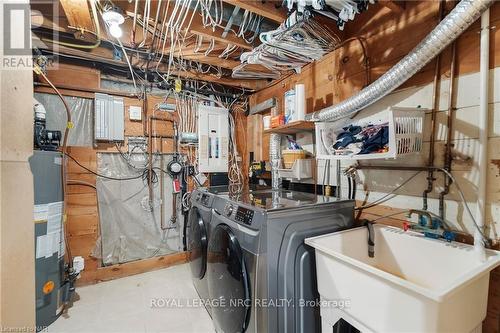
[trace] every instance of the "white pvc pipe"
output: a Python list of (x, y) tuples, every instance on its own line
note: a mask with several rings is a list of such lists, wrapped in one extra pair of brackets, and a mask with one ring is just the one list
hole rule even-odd
[(489, 53), (490, 49), (489, 42), (489, 34), (490, 12), (488, 8), (481, 16), (480, 51), (480, 80), (479, 123), (479, 151), (478, 164), (479, 174), (478, 195), (476, 216), (476, 220), (478, 227), (474, 234), (474, 247), (479, 259), (485, 261), (486, 257), (483, 238), (479, 230), (484, 230), (486, 210), (486, 192), (488, 156), (488, 115), (489, 109), (488, 104), (489, 98), (488, 94), (489, 90)]

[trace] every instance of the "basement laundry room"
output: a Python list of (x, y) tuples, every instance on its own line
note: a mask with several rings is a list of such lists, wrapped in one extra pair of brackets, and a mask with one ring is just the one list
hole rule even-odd
[(0, 332), (166, 333), (481, 333), (500, 333), (500, 2), (489, 0), (5, 0), (0, 3), (0, 159)]

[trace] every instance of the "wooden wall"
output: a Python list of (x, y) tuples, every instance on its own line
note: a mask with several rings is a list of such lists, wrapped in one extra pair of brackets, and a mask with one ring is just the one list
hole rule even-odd
[[(185, 253), (161, 256), (123, 264), (105, 267), (100, 267), (100, 261), (91, 255), (99, 236), (99, 221), (96, 190), (92, 187), (80, 185), (67, 185), (67, 228), (72, 255), (85, 257), (85, 269), (78, 281), (79, 285), (89, 284), (169, 266), (187, 261)], [(113, 91), (105, 91), (100, 89), (100, 72), (95, 69), (64, 64), (58, 64), (57, 69), (48, 70), (48, 78), (58, 87), (77, 87), (82, 90), (60, 89), (63, 95), (90, 98), (94, 99), (94, 91), (113, 94)], [(68, 153), (75, 158), (83, 165), (92, 170), (97, 170), (96, 153), (100, 151), (116, 151), (115, 145), (102, 143), (94, 147), (68, 147)], [(128, 117), (128, 110), (130, 106), (143, 106), (143, 102), (135, 97), (124, 97), (125, 113), (125, 136), (143, 136), (143, 124), (139, 121), (130, 121)], [(83, 169), (74, 162), (68, 158), (68, 180), (81, 181), (95, 185), (96, 181), (95, 175)], [(172, 139), (154, 139), (154, 149), (162, 149), (165, 153), (174, 151)], [(153, 134), (162, 135), (173, 135), (173, 128), (171, 123), (157, 122)], [(152, 96), (148, 96), (148, 116), (152, 114), (155, 104), (162, 102), (162, 98)], [(51, 88), (43, 87), (38, 87), (34, 90), (38, 92), (54, 93)]]
[[(369, 75), (372, 82), (383, 74), (420, 42), (434, 27), (438, 21), (438, 1), (407, 1), (405, 10), (400, 14), (392, 12), (389, 8), (376, 5), (356, 18), (355, 23), (346, 24), (345, 38), (360, 37), (364, 39), (367, 47), (370, 68)], [(357, 41), (352, 41), (319, 61), (304, 67), (300, 73), (285, 78), (275, 84), (252, 95), (250, 104), (255, 105), (271, 97), (277, 97), (279, 111), (283, 112), (283, 98), (285, 91), (293, 88), (296, 83), (304, 83), (306, 87), (306, 112), (312, 112), (337, 103), (347, 98), (363, 88), (366, 76), (361, 48)], [(475, 22), (457, 41), (457, 75), (462, 77), (479, 71), (479, 22)], [(484, 332), (500, 332), (500, 268), (491, 273), (487, 319), (484, 323)], [(255, 152), (256, 157), (268, 161), (269, 151), (269, 136), (262, 133), (262, 123), (259, 115), (247, 117), (248, 133), (252, 134), (253, 141), (249, 141), (247, 149)], [(500, 185), (494, 163), (498, 158), (498, 149), (492, 149), (489, 155), (491, 164), (489, 168), (489, 206), (492, 212), (490, 223), (495, 227), (500, 222), (491, 205), (499, 206), (498, 193)], [(471, 132), (476, 117), (470, 112), (476, 112), (478, 84), (468, 83), (469, 92), (458, 86), (461, 96), (456, 97), (462, 102), (468, 100), (467, 132)], [(399, 91), (413, 87), (429, 86), (433, 79), (435, 61), (432, 61), (401, 87)], [(413, 195), (410, 190), (401, 200), (401, 205), (396, 207), (381, 206), (366, 210), (362, 217), (375, 218), (403, 210), (405, 201)], [(490, 40), (490, 68), (500, 67), (500, 29), (492, 28)], [(477, 163), (471, 162), (453, 166), (460, 175), (460, 180), (474, 178), (470, 177)], [(442, 53), (441, 68), (441, 79), (445, 80), (449, 77), (450, 55), (450, 47)], [(496, 3), (491, 8), (491, 26), (500, 26), (500, 4)], [(370, 177), (374, 183), (386, 183), (391, 172), (382, 172)], [(490, 130), (490, 148), (497, 147), (500, 140), (495, 130)], [(384, 223), (400, 226), (404, 218), (402, 214), (400, 218), (387, 218), (380, 221)], [(500, 114), (497, 109), (496, 99), (492, 99), (494, 106), (489, 106), (494, 116), (490, 121), (496, 123)], [(473, 186), (468, 186), (466, 195), (469, 201), (474, 202)], [(440, 136), (436, 148), (437, 154), (441, 154), (444, 143)], [(492, 92), (500, 83), (496, 75), (492, 75)], [(408, 173), (403, 175), (392, 172), (392, 177), (399, 180), (408, 178)], [(467, 145), (473, 146), (471, 142), (477, 139), (477, 134), (468, 135)], [(446, 113), (439, 114), (439, 124), (446, 123)], [(425, 184), (425, 176), (421, 176), (414, 184)], [(466, 113), (466, 106), (462, 105), (463, 109), (455, 117), (460, 117)], [(441, 99), (446, 100), (447, 91), (440, 91)], [(414, 202), (421, 206), (421, 199), (416, 197)], [(438, 163), (442, 163), (442, 156), (437, 156)], [(384, 105), (392, 101), (389, 96)], [(438, 110), (443, 110), (443, 102)]]
[[(389, 8), (376, 5), (370, 7), (368, 11), (356, 17), (355, 23), (346, 24), (345, 38), (360, 37), (365, 40), (369, 61), (369, 76), (372, 82), (383, 74), (412, 49), (434, 28), (438, 21), (438, 1), (408, 1), (402, 14), (393, 13)], [(317, 61), (304, 67), (300, 73), (286, 77), (267, 88), (261, 90), (251, 96), (249, 104), (254, 105), (276, 96), (279, 113), (284, 111), (284, 93), (300, 82), (306, 85), (306, 112), (310, 113), (335, 104), (349, 97), (364, 87), (366, 78), (361, 46), (357, 41), (353, 41)], [(475, 22), (457, 41), (457, 76), (479, 71), (479, 22)], [(253, 136), (260, 135), (249, 143), (248, 149), (264, 160), (268, 160), (269, 152), (269, 135), (262, 135), (262, 122), (253, 120), (261, 115), (249, 116), (248, 122), (259, 126), (259, 134), (250, 126)], [(435, 62), (431, 61), (427, 66), (399, 88), (401, 89), (432, 82), (433, 78)], [(490, 68), (500, 67), (500, 29), (492, 29), (490, 41), (491, 45), (490, 60)], [(450, 52), (448, 47), (442, 54), (441, 73), (444, 77), (449, 76)], [(491, 26), (498, 25), (500, 18), (500, 4), (496, 3), (491, 8)]]

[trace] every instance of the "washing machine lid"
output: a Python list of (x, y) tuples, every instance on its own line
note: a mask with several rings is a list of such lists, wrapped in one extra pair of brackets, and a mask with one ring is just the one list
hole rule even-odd
[(207, 268), (209, 292), (211, 302), (221, 302), (216, 306), (212, 306), (212, 317), (217, 328), (223, 332), (244, 332), (247, 328), (250, 316), (251, 302), (249, 280), (242, 250), (237, 239), (234, 235), (229, 226), (224, 224), (219, 224), (211, 233), (208, 250)]
[(198, 279), (203, 279), (205, 275), (207, 263), (207, 254), (208, 240), (207, 225), (196, 207), (192, 207), (189, 214), (187, 234), (187, 247), (191, 273), (193, 278)]

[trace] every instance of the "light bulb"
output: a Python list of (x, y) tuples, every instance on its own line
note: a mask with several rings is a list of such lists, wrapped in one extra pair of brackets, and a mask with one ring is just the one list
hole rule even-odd
[(123, 32), (119, 24), (115, 23), (114, 23), (109, 26), (109, 31), (112, 36), (116, 38), (121, 38), (123, 34)]

